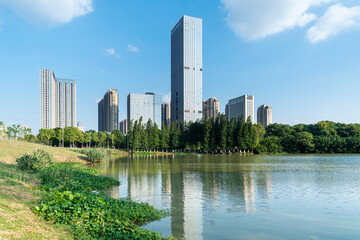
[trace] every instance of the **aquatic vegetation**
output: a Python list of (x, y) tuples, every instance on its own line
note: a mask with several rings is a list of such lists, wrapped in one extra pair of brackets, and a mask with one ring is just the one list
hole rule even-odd
[(118, 180), (96, 175), (97, 171), (93, 169), (79, 168), (72, 164), (60, 163), (52, 166), (40, 172), (40, 177), (42, 180), (43, 197), (38, 206), (35, 207), (34, 212), (46, 219), (58, 223), (71, 225), (77, 238), (116, 239), (165, 239), (160, 234), (139, 227), (139, 225), (151, 221), (157, 220), (169, 215), (169, 211), (161, 210), (157, 210), (152, 206), (146, 203), (138, 203), (127, 200), (121, 200), (113, 199), (105, 195), (100, 191), (120, 184)]

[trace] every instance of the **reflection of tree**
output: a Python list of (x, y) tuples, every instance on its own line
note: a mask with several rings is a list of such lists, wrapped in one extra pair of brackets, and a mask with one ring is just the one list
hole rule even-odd
[(116, 161), (108, 165), (107, 174), (111, 176), (118, 174), (127, 177), (127, 186), (128, 196), (137, 201), (145, 201), (158, 207), (168, 208), (172, 209), (171, 226), (172, 234), (177, 238), (202, 238), (202, 232), (204, 217), (203, 208), (205, 203), (206, 209), (226, 207), (228, 212), (232, 214), (243, 213), (254, 213), (257, 205), (260, 201), (262, 206), (266, 205), (271, 195), (272, 188), (271, 183), (271, 166), (263, 158), (255, 156), (246, 157), (237, 155), (230, 156), (226, 155), (193, 155), (189, 156), (141, 157), (133, 157)]

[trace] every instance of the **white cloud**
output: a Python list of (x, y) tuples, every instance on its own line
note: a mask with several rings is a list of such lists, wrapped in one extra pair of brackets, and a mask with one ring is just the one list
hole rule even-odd
[(349, 8), (345, 7), (341, 4), (337, 4), (332, 6), (328, 8), (324, 15), (319, 19), (315, 25), (308, 30), (307, 35), (308, 40), (312, 43), (315, 43), (319, 41), (324, 40), (332, 36), (336, 35), (340, 32), (344, 30), (355, 28), (360, 28), (360, 6), (357, 6)]
[(225, 9), (229, 12), (226, 21), (231, 29), (235, 32), (235, 34), (249, 41), (264, 38), (271, 35), (276, 34), (295, 27), (303, 27), (316, 19), (316, 15), (308, 12), (311, 7), (317, 6), (337, 0), (221, 0)]
[(132, 52), (139, 52), (139, 48), (133, 45), (129, 44), (127, 47), (127, 51), (128, 50)]
[(168, 93), (163, 96), (163, 102), (168, 103), (170, 103), (171, 99), (171, 92)]
[(110, 55), (114, 55), (115, 53), (115, 52), (114, 48), (108, 48), (110, 49), (105, 49), (105, 52), (109, 54)]
[(8, 7), (12, 9), (23, 17), (29, 21), (34, 22), (40, 23), (52, 26), (56, 24), (67, 23), (71, 21), (74, 18), (85, 15), (93, 11), (93, 5), (92, 0), (0, 0), (0, 4)]

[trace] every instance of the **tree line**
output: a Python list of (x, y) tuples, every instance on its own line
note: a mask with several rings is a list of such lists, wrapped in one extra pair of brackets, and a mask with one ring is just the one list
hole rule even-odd
[(346, 124), (327, 121), (322, 121), (315, 124), (299, 124), (292, 126), (284, 124), (272, 124), (265, 128), (259, 124), (253, 124), (250, 119), (245, 120), (244, 117), (234, 118), (229, 122), (223, 113), (214, 119), (207, 119), (189, 123), (179, 122), (172, 122), (170, 126), (164, 125), (160, 128), (150, 120), (144, 123), (142, 118), (136, 121), (130, 121), (128, 133), (125, 137), (120, 130), (115, 130), (110, 133), (91, 130), (83, 132), (75, 127), (48, 129), (40, 129), (36, 136), (32, 135), (30, 128), (20, 131), (18, 125), (8, 127), (9, 136), (23, 140), (55, 146), (76, 147), (102, 147), (134, 150), (135, 151), (160, 151), (173, 150), (207, 152), (233, 152), (242, 151), (258, 153), (360, 153), (360, 124)]

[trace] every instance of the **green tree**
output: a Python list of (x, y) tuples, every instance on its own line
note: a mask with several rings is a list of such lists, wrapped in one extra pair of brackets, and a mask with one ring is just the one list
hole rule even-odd
[(213, 125), (214, 120), (211, 118), (204, 120), (204, 134), (203, 132), (204, 141), (203, 139), (204, 145), (204, 151), (207, 152), (210, 150), (211, 146), (211, 137)]
[(169, 137), (170, 132), (169, 127), (167, 125), (163, 124), (161, 131), (161, 148), (164, 149), (168, 149), (169, 147), (169, 143), (170, 135)]
[(219, 145), (221, 149), (225, 150), (227, 147), (227, 140), (228, 132), (227, 134), (228, 126), (228, 122), (224, 114), (221, 114), (220, 118), (220, 122), (219, 127), (220, 127), (219, 132), (220, 130), (219, 141)]
[(50, 144), (50, 140), (53, 136), (55, 132), (54, 131), (53, 129), (40, 129), (39, 131), (38, 138), (40, 141), (40, 142), (48, 145)]
[(99, 146), (102, 147), (106, 147), (107, 143), (108, 133), (103, 131), (99, 132), (98, 131)]
[(71, 126), (67, 127), (65, 127), (64, 132), (64, 141), (68, 143), (70, 147), (74, 147), (75, 146), (75, 142), (79, 140), (81, 138), (81, 134), (83, 134), (78, 128)]
[(179, 137), (178, 124), (177, 122), (173, 122), (171, 123), (170, 132), (170, 147), (173, 149), (177, 149), (179, 146)]
[(297, 132), (299, 133), (295, 133), (295, 141), (300, 152), (303, 153), (308, 153), (313, 151), (315, 146), (313, 142), (313, 136), (311, 133), (307, 132)]
[(228, 125), (227, 136), (227, 144), (228, 148), (234, 149), (233, 148), (235, 147), (236, 143), (236, 119), (234, 118), (232, 118), (229, 123)]

